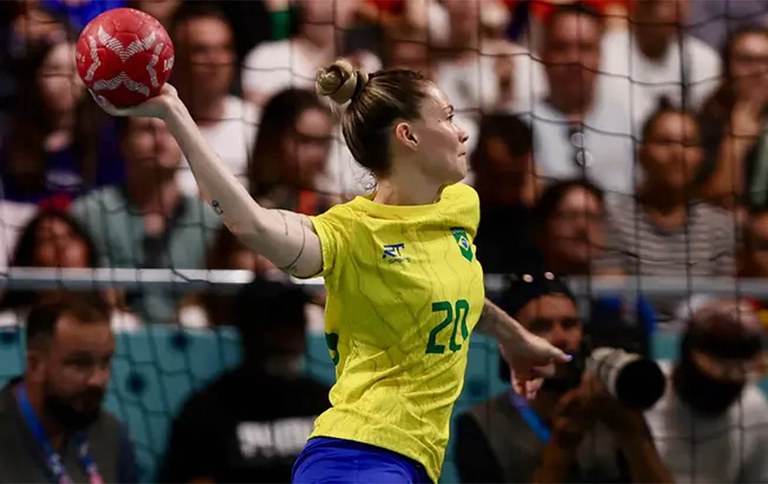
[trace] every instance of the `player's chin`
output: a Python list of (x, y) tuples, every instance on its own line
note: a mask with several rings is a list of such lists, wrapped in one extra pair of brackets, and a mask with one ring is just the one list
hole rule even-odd
[(466, 156), (459, 156), (455, 161), (452, 167), (452, 171), (451, 176), (452, 178), (451, 183), (457, 183), (465, 179), (468, 173), (468, 169), (466, 160)]

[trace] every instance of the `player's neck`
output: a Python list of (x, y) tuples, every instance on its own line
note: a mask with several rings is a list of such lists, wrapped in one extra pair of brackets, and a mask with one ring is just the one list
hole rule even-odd
[(314, 55), (320, 53), (333, 55), (337, 37), (337, 32), (333, 25), (327, 24), (307, 24), (302, 27), (301, 37), (305, 42), (299, 42), (298, 45), (310, 50), (305, 54)]
[(197, 124), (203, 126), (217, 123), (224, 119), (225, 109), (225, 102), (226, 96), (215, 96), (203, 95), (199, 92), (191, 95), (182, 97), (188, 108), (191, 115)]
[(140, 182), (129, 183), (127, 186), (128, 195), (132, 202), (138, 206), (143, 212), (148, 211), (160, 213), (167, 216), (171, 215), (175, 209), (182, 195), (180, 190), (174, 178), (162, 178), (164, 179), (154, 181), (144, 180)]
[(660, 36), (652, 30), (646, 31), (640, 23), (635, 30), (635, 39), (638, 49), (643, 55), (649, 59), (656, 60), (663, 59), (670, 47), (670, 42), (665, 38)]
[(387, 178), (379, 180), (374, 201), (382, 204), (407, 206), (432, 204), (439, 200), (443, 185), (427, 179), (422, 175), (410, 173), (406, 176), (403, 174), (394, 174)]
[(563, 95), (557, 92), (551, 93), (548, 99), (550, 105), (560, 112), (565, 119), (571, 123), (582, 123), (593, 107), (594, 98), (592, 86), (583, 86), (581, 95), (577, 100), (563, 93)]
[(646, 209), (649, 209), (666, 215), (679, 212), (685, 210), (690, 196), (688, 190), (682, 190), (668, 189), (663, 186), (655, 187), (648, 184), (643, 184), (637, 191), (638, 195), (638, 199)]

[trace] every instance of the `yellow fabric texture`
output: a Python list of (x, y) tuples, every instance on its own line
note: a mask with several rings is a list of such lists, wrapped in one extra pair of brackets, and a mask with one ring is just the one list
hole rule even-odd
[(462, 183), (445, 187), (437, 203), (417, 206), (391, 206), (373, 202), (371, 197), (359, 197), (311, 219), (322, 245), (323, 271), (327, 293), (325, 332), (330, 355), (336, 366), (336, 381), (330, 393), (332, 407), (318, 418), (312, 435), (346, 439), (381, 447), (409, 457), (422, 464), (432, 479), (438, 481), (448, 440), (451, 412), (463, 386), (470, 335), (480, 316), (485, 297), (482, 268), (475, 256), (474, 240), (479, 222), (479, 199), (474, 189)]

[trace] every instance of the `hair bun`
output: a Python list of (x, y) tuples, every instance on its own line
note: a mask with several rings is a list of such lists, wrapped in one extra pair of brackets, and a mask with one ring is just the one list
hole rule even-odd
[(368, 81), (368, 75), (362, 71), (354, 69), (352, 65), (346, 60), (339, 60), (328, 67), (319, 69), (316, 78), (316, 90), (319, 95), (328, 97), (339, 105), (342, 105), (356, 97)]

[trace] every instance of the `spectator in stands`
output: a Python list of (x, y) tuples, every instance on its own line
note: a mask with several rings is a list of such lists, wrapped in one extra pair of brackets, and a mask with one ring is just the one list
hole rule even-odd
[[(245, 184), (248, 158), (256, 130), (257, 115), (252, 106), (230, 92), (234, 78), (238, 75), (232, 28), (221, 11), (210, 2), (184, 2), (175, 13), (170, 31), (176, 51), (176, 60), (171, 81), (177, 89), (180, 97), (189, 108), (190, 113), (206, 138), (228, 169)], [(196, 197), (199, 192), (188, 164), (184, 161), (179, 172), (179, 183), (184, 193)]]
[[(15, 247), (10, 263), (12, 267), (29, 268), (35, 267), (46, 268), (98, 268), (98, 254), (93, 241), (79, 223), (68, 213), (52, 209), (46, 209), (37, 213), (24, 228)], [(61, 289), (30, 290), (10, 289), (5, 291), (0, 299), (0, 326), (14, 326), (22, 324), (28, 313), (40, 300), (60, 293)], [(104, 288), (100, 294), (109, 302), (111, 310), (110, 322), (114, 330), (134, 330), (141, 324), (137, 317), (125, 308), (121, 292)]]
[(676, 482), (712, 482), (725, 483), (748, 482), (768, 482), (768, 403), (760, 390), (752, 382), (764, 374), (766, 367), (765, 337), (755, 314), (742, 302), (716, 300), (706, 304), (695, 312), (682, 337), (679, 360), (673, 366), (665, 365), (669, 378), (666, 395), (645, 415), (662, 459), (674, 476)]
[(250, 194), (263, 206), (286, 209), (309, 215), (318, 215), (340, 200), (321, 190), (331, 184), (324, 179), (334, 126), (334, 121), (328, 108), (322, 104), (314, 92), (301, 89), (288, 89), (278, 93), (270, 99), (264, 108), (248, 172)]
[(670, 476), (660, 460), (641, 412), (626, 407), (611, 397), (590, 378), (581, 377), (586, 348), (582, 323), (578, 318), (575, 299), (566, 286), (550, 273), (518, 277), (504, 294), (502, 307), (525, 327), (575, 357), (573, 362), (558, 367), (554, 376), (546, 379), (533, 401), (529, 403), (510, 390), (458, 417), (456, 458), (461, 482), (671, 482)]
[[(120, 147), (127, 166), (126, 183), (122, 186), (104, 188), (78, 200), (73, 207), (73, 213), (84, 225), (98, 248), (102, 265), (106, 267), (122, 268), (203, 269), (208, 244), (218, 230), (219, 222), (213, 211), (198, 198), (184, 195), (174, 175), (181, 160), (181, 150), (163, 122), (153, 118), (125, 118), (120, 120)], [(179, 297), (171, 288), (128, 293), (128, 303), (146, 323), (162, 323), (174, 321)]]
[(380, 24), (386, 32), (396, 31), (406, 33), (417, 34), (425, 34), (429, 26), (428, 2), (423, 0), (360, 0), (356, 6), (356, 14), (360, 19), (371, 23)]
[(738, 269), (737, 276), (744, 278), (768, 278), (768, 211), (758, 211), (760, 212), (751, 213), (743, 228), (742, 244), (740, 248), (738, 260)]
[(45, 44), (61, 42), (67, 39), (67, 35), (71, 32), (64, 19), (56, 15), (41, 2), (25, 1), (17, 1), (15, 2), (5, 2), (3, 7), (12, 9), (10, 28), (10, 38), (8, 44), (9, 53), (14, 57), (23, 56), (29, 49), (33, 49)]
[(485, 271), (491, 273), (512, 273), (522, 269), (522, 264), (530, 258), (532, 249), (529, 228), (531, 221), (530, 209), (538, 195), (537, 183), (532, 170), (532, 134), (528, 125), (518, 117), (506, 114), (482, 116), (480, 124), (480, 132), (476, 150), (472, 153), (471, 164), (475, 177), (474, 184), (481, 202), (481, 227), (475, 240), (478, 257), (482, 262)]
[[(737, 277), (746, 279), (768, 278), (768, 211), (763, 210), (758, 212), (750, 213), (742, 228), (742, 234), (737, 261)], [(763, 327), (768, 331), (768, 298), (756, 296), (745, 298), (752, 306), (758, 316)]]
[[(217, 6), (227, 18), (234, 33), (234, 45), (238, 66), (242, 66), (245, 58), (252, 49), (260, 43), (272, 40), (281, 39), (288, 36), (291, 28), (295, 25), (292, 18), (293, 5), (287, 0), (268, 0), (256, 2), (249, 2), (217, 0)], [(233, 91), (241, 92), (241, 75), (236, 75), (233, 81)]]
[[(283, 273), (264, 257), (250, 250), (244, 245), (226, 228), (221, 228), (213, 243), (208, 250), (206, 268), (212, 270), (240, 270), (251, 271), (258, 275), (268, 274), (271, 276)], [(180, 324), (186, 327), (199, 328), (233, 324), (235, 320), (234, 309), (235, 296), (209, 290), (186, 297), (180, 302), (178, 319)]]
[(101, 406), (110, 378), (111, 361), (115, 350), (115, 340), (109, 325), (108, 309), (102, 301), (77, 294), (69, 294), (36, 306), (28, 315), (26, 327), (26, 368), (23, 376), (12, 380), (0, 393), (0, 482), (104, 482), (127, 483), (139, 482), (132, 444), (124, 427)]
[(669, 99), (675, 106), (698, 112), (716, 87), (721, 76), (721, 59), (715, 50), (697, 38), (687, 34), (684, 29), (688, 20), (689, 0), (645, 0), (633, 2), (628, 29), (611, 31), (605, 35), (602, 42), (603, 56), (599, 69), (610, 75), (604, 76), (605, 88), (620, 106), (633, 115), (633, 133), (638, 133), (647, 119), (652, 113), (662, 97)]
[(182, 4), (184, 0), (128, 0), (128, 7), (140, 10), (145, 12), (159, 21), (166, 29), (170, 29), (174, 17), (177, 11)]
[(537, 256), (527, 258), (530, 270), (549, 271), (563, 276), (574, 275), (588, 275), (596, 272), (603, 273), (609, 269), (599, 265), (605, 242), (605, 225), (606, 213), (603, 191), (589, 181), (575, 179), (557, 182), (547, 187), (540, 196), (530, 215), (532, 222), (532, 237), (536, 247)]
[(706, 103), (700, 116), (706, 158), (699, 177), (703, 183), (701, 190), (702, 196), (724, 206), (733, 207), (742, 203), (753, 208), (768, 207), (768, 161), (766, 154), (768, 139), (764, 134), (768, 97), (768, 30), (764, 27), (748, 27), (733, 33), (729, 38), (724, 50), (724, 78), (716, 92)]
[(296, 3), (299, 17), (297, 33), (289, 39), (265, 42), (255, 47), (245, 58), (242, 74), (242, 88), (247, 99), (262, 107), (276, 93), (290, 87), (312, 89), (315, 81), (316, 70), (342, 56), (350, 56), (354, 64), (361, 65), (366, 72), (373, 72), (381, 68), (381, 62), (373, 53), (357, 49), (348, 52), (345, 48), (345, 29), (350, 27), (359, 0), (328, 0), (322, 1), (302, 0)]
[(106, 11), (112, 9), (126, 6), (126, 0), (36, 0), (47, 10), (51, 12), (58, 17), (65, 19), (72, 30), (79, 33), (93, 18)]
[(303, 448), (314, 425), (315, 418), (329, 407), (327, 387), (303, 376), (301, 362), (305, 352), (305, 318), (304, 307), (309, 297), (300, 287), (257, 278), (241, 291), (236, 302), (235, 323), (240, 333), (244, 357), (240, 367), (224, 375), (187, 401), (173, 425), (161, 476), (161, 482), (290, 482), (293, 463)]
[(654, 276), (732, 276), (735, 271), (735, 222), (732, 214), (694, 199), (695, 191), (695, 178), (702, 162), (701, 135), (697, 119), (689, 112), (663, 105), (651, 117), (644, 127), (638, 157), (643, 176), (635, 197), (618, 195), (607, 198), (609, 221), (608, 229), (609, 239), (603, 264), (624, 273)]
[(0, 117), (0, 129), (4, 129), (7, 122), (8, 113), (13, 105), (15, 96), (18, 90), (18, 80), (15, 75), (15, 71), (21, 61), (27, 56), (29, 51), (37, 49), (42, 44), (65, 41), (67, 34), (66, 26), (49, 12), (40, 7), (36, 2), (16, 2), (0, 2), (0, 25), (0, 34), (4, 47), (0, 51)]
[[(242, 74), (242, 87), (245, 98), (262, 107), (276, 94), (289, 88), (314, 90), (315, 77), (318, 69), (345, 55), (354, 65), (360, 65), (367, 73), (376, 71), (383, 67), (378, 57), (365, 48), (348, 41), (346, 31), (350, 26), (359, 0), (326, 0), (322, 1), (302, 0), (296, 3), (297, 31), (291, 38), (260, 43), (245, 57)], [(367, 192), (367, 173), (355, 162), (342, 138), (341, 129), (337, 125), (332, 140), (328, 161), (323, 179), (323, 190), (349, 198)]]
[(589, 178), (604, 190), (630, 194), (634, 188), (632, 164), (634, 157), (628, 114), (609, 99), (599, 87), (597, 70), (601, 60), (601, 40), (602, 24), (595, 12), (577, 3), (561, 5), (546, 17), (542, 34), (541, 55), (549, 85), (549, 92), (545, 97), (534, 102), (531, 116), (534, 138), (534, 159), (537, 175), (549, 179)]
[(718, 51), (722, 49), (731, 33), (752, 26), (765, 25), (768, 21), (768, 4), (762, 0), (741, 0), (737, 1), (725, 0), (690, 1), (688, 19), (687, 32), (705, 42)]
[(491, 11), (502, 18), (506, 10), (495, 0), (444, 0), (431, 8), (444, 8), (447, 19), (444, 38), (441, 43), (440, 35), (430, 35), (429, 42), (438, 44), (440, 50), (435, 50), (436, 63), (435, 70), (435, 82), (439, 84), (454, 106), (458, 124), (468, 132), (470, 150), (475, 147), (479, 118), (483, 113), (504, 112), (527, 112), (530, 108), (529, 100), (539, 91), (533, 91), (540, 87), (540, 70), (536, 69), (528, 51), (504, 38), (494, 38), (488, 34), (488, 22), (493, 16), (481, 11)]
[(404, 36), (396, 34), (392, 34), (387, 40), (385, 46), (385, 67), (388, 69), (396, 69), (400, 68), (413, 70), (421, 73), (430, 78), (434, 78), (434, 65), (432, 61), (433, 55), (428, 43), (415, 37)]
[(0, 154), (0, 172), (2, 176), (2, 199), (37, 204), (52, 200), (62, 209), (72, 199), (96, 187), (121, 183), (124, 177), (124, 166), (115, 149), (114, 121), (104, 117), (89, 97), (84, 95), (84, 88), (76, 72), (74, 62), (74, 45), (69, 42), (59, 42), (45, 45), (30, 53), (19, 70), (18, 79), (19, 90), (11, 116), (11, 123), (4, 134)]
[[(523, 26), (528, 28), (524, 30), (518, 27), (515, 32), (532, 37), (540, 30), (540, 26), (553, 11), (557, 10), (557, 5), (567, 3), (580, 3), (597, 12), (604, 20), (606, 31), (617, 29), (626, 29), (628, 17), (628, 9), (634, 0), (565, 0), (534, 2), (527, 0), (503, 0), (519, 17), (523, 17)], [(525, 9), (525, 14), (520, 13), (521, 8)]]

